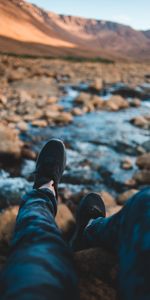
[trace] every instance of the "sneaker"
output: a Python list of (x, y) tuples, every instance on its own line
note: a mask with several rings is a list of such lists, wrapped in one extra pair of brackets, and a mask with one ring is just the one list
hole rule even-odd
[(57, 139), (51, 139), (43, 148), (40, 153), (37, 159), (35, 173), (34, 171), (35, 176), (33, 188), (37, 189), (43, 185), (50, 182), (52, 179), (54, 182), (54, 187), (56, 195), (56, 198), (58, 198), (58, 183), (59, 183), (66, 165), (66, 152), (65, 147), (62, 141)]
[(87, 246), (83, 238), (83, 232), (86, 226), (91, 219), (95, 219), (99, 217), (105, 217), (106, 215), (106, 211), (104, 203), (100, 195), (96, 193), (90, 193), (82, 199), (77, 209), (76, 220), (76, 229), (73, 237), (70, 243), (71, 248), (75, 251), (78, 251), (87, 248)]

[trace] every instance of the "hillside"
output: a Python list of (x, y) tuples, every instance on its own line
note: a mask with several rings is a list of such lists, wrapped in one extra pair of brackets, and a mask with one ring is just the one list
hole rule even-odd
[(149, 31), (144, 32), (135, 30), (128, 26), (122, 25), (117, 23), (106, 21), (95, 20), (69, 16), (59, 15), (51, 12), (47, 12), (37, 7), (22, 0), (0, 0), (0, 52), (35, 55), (58, 56), (68, 55), (85, 56), (103, 56), (107, 58), (120, 58), (142, 60), (148, 60), (150, 57), (150, 40)]

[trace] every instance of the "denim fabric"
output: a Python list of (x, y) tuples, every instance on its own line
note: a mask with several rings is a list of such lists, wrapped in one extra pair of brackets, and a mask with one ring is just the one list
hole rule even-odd
[(102, 246), (118, 254), (119, 262), (119, 272), (118, 277), (119, 285), (119, 300), (150, 300), (150, 188), (145, 188), (131, 198), (124, 207), (123, 209), (116, 214), (108, 218), (99, 218), (90, 222), (84, 231), (84, 238), (89, 247), (95, 247)]
[(12, 241), (9, 258), (0, 278), (0, 299), (3, 300), (64, 300), (78, 300), (78, 289), (77, 278), (71, 252), (63, 240), (60, 232), (55, 222), (54, 217), (56, 210), (56, 201), (54, 195), (48, 190), (43, 189), (41, 190), (34, 190), (24, 196), (21, 204), (16, 223), (16, 227)]

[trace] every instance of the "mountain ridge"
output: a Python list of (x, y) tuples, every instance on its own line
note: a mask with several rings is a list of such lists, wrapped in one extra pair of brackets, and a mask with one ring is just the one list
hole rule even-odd
[[(0, 52), (11, 52), (11, 43), (12, 39), (14, 44), (16, 40), (22, 44), (20, 53), (27, 54), (32, 52), (36, 54), (42, 55), (56, 56), (52, 48), (57, 48), (57, 56), (72, 55), (93, 57), (96, 56), (103, 56), (107, 58), (137, 60), (150, 60), (150, 31), (138, 31), (127, 25), (123, 25), (116, 22), (92, 19), (72, 16), (53, 13), (40, 8), (23, 0), (7, 0), (7, 6), (5, 0), (0, 0), (0, 11), (1, 15), (0, 22), (0, 39), (1, 43), (0, 48)], [(8, 40), (9, 38), (9, 46), (7, 50), (2, 44), (4, 37)], [(43, 45), (42, 50), (38, 51), (38, 45)], [(29, 49), (34, 42), (33, 49)], [(23, 42), (26, 46), (23, 51)], [(16, 44), (16, 52), (18, 52), (17, 43)], [(46, 50), (44, 52), (44, 45)]]

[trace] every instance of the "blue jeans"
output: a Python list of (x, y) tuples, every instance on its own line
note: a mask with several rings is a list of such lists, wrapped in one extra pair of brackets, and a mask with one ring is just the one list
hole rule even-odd
[(118, 286), (119, 289), (118, 294), (119, 300), (150, 300), (150, 188), (145, 188), (131, 198), (124, 207), (123, 209), (116, 214), (108, 218), (98, 218), (90, 222), (84, 231), (84, 238), (88, 247), (95, 247), (102, 246), (118, 254), (119, 263)]
[[(52, 193), (45, 189), (41, 190), (34, 190), (30, 193), (24, 196), (22, 204), (19, 211), (11, 249), (9, 258), (0, 278), (0, 299), (3, 300), (64, 300), (78, 300), (78, 289), (77, 278), (74, 266), (71, 252), (63, 240), (54, 220), (54, 216), (56, 212), (56, 202)], [(102, 246), (118, 254), (119, 264), (120, 269), (118, 276), (119, 300), (150, 300), (150, 188), (146, 188), (131, 198), (120, 212), (108, 218), (99, 218), (91, 222), (84, 230), (84, 237), (88, 247), (95, 247)]]
[(78, 288), (77, 279), (72, 254), (62, 238), (59, 230), (55, 222), (54, 217), (56, 210), (56, 201), (52, 193), (46, 189), (34, 190), (23, 197), (23, 200), (18, 215), (9, 258), (0, 278), (0, 300), (46, 300), (50, 299), (55, 300), (78, 300)]

